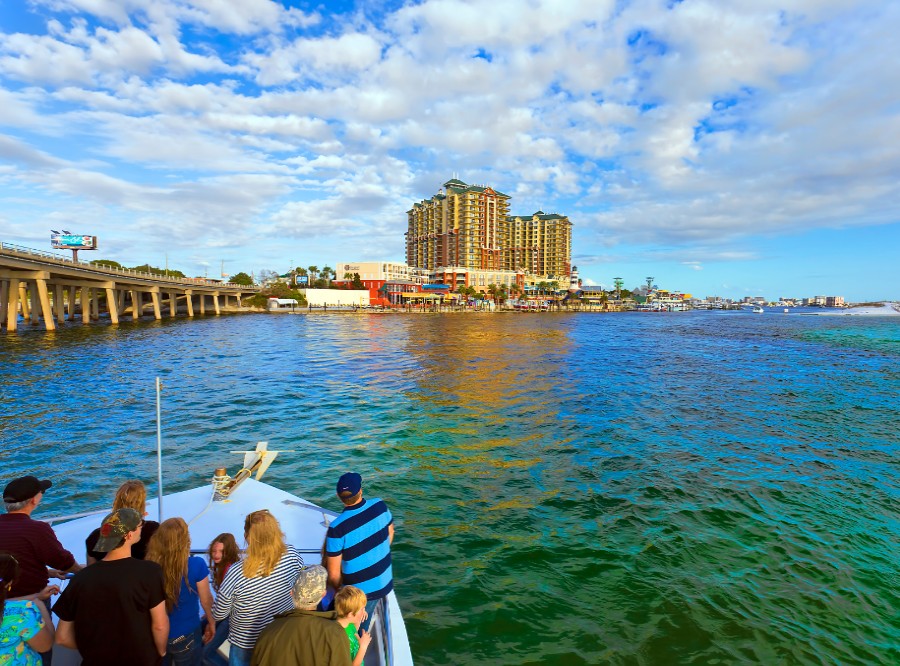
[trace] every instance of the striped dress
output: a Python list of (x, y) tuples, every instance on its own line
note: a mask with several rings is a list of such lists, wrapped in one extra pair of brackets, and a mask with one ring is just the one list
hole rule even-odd
[(230, 567), (217, 594), (213, 608), (213, 616), (217, 622), (230, 616), (230, 622), (228, 640), (236, 646), (247, 649), (253, 648), (261, 631), (271, 622), (275, 614), (293, 610), (294, 605), (290, 592), (303, 566), (303, 561), (298, 551), (290, 545), (269, 576), (244, 577), (242, 561)]

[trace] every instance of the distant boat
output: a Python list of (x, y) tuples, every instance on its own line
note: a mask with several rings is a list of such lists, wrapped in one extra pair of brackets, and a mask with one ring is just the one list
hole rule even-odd
[(789, 313), (789, 309), (787, 308), (785, 308), (784, 311), (784, 313)]
[(760, 306), (754, 306), (752, 310), (753, 313), (757, 313), (759, 314), (764, 313), (764, 309)]

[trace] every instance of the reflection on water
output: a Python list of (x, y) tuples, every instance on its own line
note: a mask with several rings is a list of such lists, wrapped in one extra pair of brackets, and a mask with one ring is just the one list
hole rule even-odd
[(286, 450), (267, 475), (269, 481), (334, 509), (334, 478), (350, 467), (363, 473), (369, 492), (385, 498), (396, 516), (395, 574), (417, 664), (897, 663), (896, 587), (898, 410), (900, 326), (891, 321), (759, 316), (712, 312), (657, 315), (245, 316), (84, 327), (0, 337), (4, 380), (0, 387), (0, 447), (5, 477), (28, 472), (55, 479), (42, 511), (56, 513), (103, 506), (123, 477), (155, 478), (154, 376), (163, 376), (166, 483), (171, 491), (190, 487), (228, 457), (220, 454), (262, 440)]

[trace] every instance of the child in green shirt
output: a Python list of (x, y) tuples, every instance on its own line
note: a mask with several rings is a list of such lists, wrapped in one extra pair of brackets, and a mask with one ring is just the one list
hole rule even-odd
[(357, 634), (357, 626), (367, 618), (365, 608), (368, 599), (363, 591), (358, 588), (351, 586), (344, 586), (336, 593), (334, 601), (338, 617), (337, 621), (345, 630), (349, 638), (352, 666), (362, 666), (365, 654), (371, 640), (369, 632), (364, 630)]

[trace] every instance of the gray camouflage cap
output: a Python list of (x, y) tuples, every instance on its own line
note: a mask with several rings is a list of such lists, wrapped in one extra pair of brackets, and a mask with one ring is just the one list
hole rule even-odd
[(313, 565), (302, 570), (292, 589), (292, 596), (296, 606), (307, 606), (318, 603), (325, 594), (327, 579), (327, 573), (325, 568), (320, 565)]

